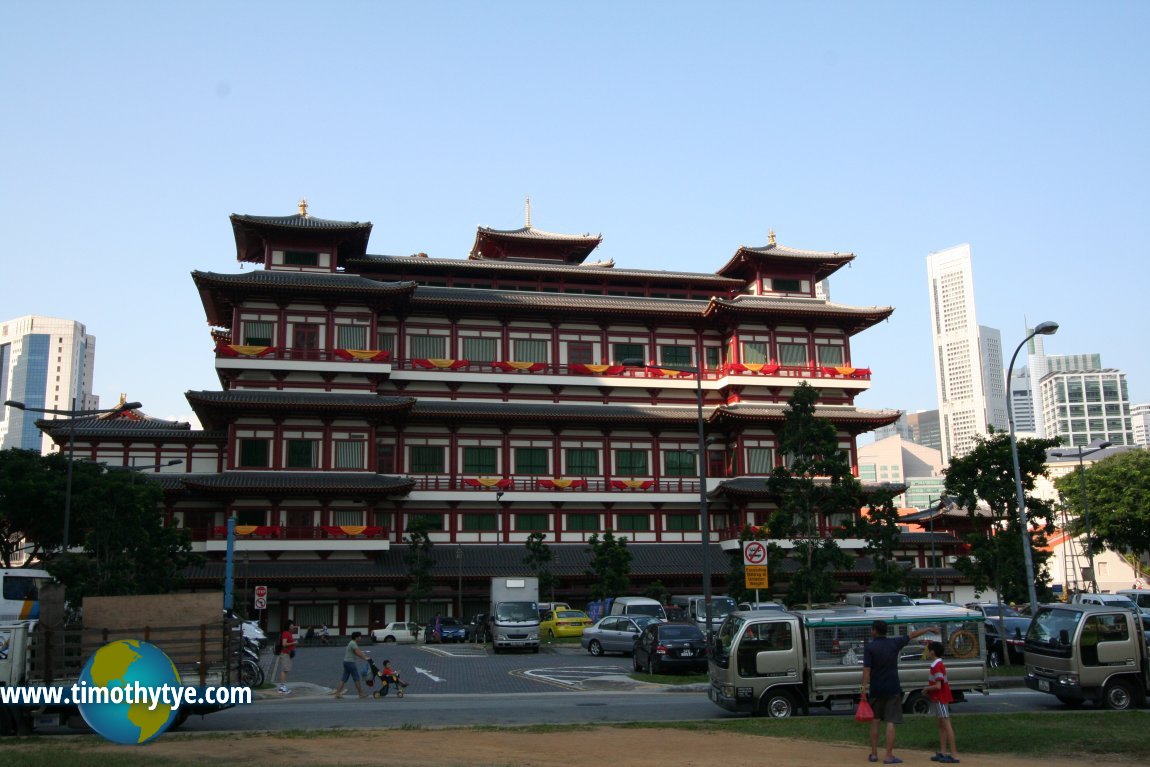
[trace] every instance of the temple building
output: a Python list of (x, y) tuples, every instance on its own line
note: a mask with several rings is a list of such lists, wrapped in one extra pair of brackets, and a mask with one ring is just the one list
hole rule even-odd
[[(775, 242), (737, 249), (710, 273), (630, 269), (592, 258), (602, 237), (551, 233), (532, 226), (503, 230), (480, 227), (466, 259), (368, 254), (371, 223), (317, 219), (302, 201), (297, 214), (282, 216), (232, 215), (237, 260), (255, 270), (192, 272), (210, 330), (203, 353), (213, 355), (221, 390), (186, 392), (202, 429), (132, 413), (48, 427), (58, 443), (74, 433), (77, 459), (165, 467), (154, 477), (164, 484), (166, 514), (189, 533), (207, 561), (190, 573), (190, 588), (219, 588), (223, 578), (227, 518), (236, 516), (236, 601), (249, 601), (255, 585), (268, 586), (268, 620), (292, 617), (301, 625), (366, 630), (388, 621), (484, 611), (491, 575), (530, 574), (525, 562), (527, 537), (541, 532), (554, 557), (555, 597), (582, 604), (589, 594), (587, 540), (606, 531), (628, 538), (634, 594), (657, 580), (676, 594), (701, 590), (701, 482), (705, 483), (717, 590), (738, 528), (766, 522), (774, 507), (763, 480), (781, 461), (777, 433), (794, 386), (805, 380), (821, 392), (817, 412), (837, 426), (839, 443), (857, 467), (856, 436), (896, 421), (898, 410), (862, 410), (854, 401), (871, 387), (871, 371), (852, 356), (852, 337), (891, 315), (891, 306), (848, 306), (830, 301), (820, 284), (854, 258), (853, 254), (795, 249)], [(410, 599), (406, 535), (417, 518), (431, 530), (434, 590), (427, 600)], [(846, 591), (865, 588), (866, 567), (840, 575)], [(708, 446), (700, 466), (698, 455), (700, 413)], [(826, 519), (827, 532), (842, 520)]]

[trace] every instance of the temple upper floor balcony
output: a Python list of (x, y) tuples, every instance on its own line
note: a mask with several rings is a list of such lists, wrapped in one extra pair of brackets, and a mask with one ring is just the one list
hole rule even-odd
[[(268, 525), (236, 525), (235, 536), (235, 547), (237, 551), (356, 551), (387, 550), (390, 546), (390, 532), (386, 527), (357, 525), (324, 525), (302, 526)], [(193, 527), (189, 529), (194, 550), (213, 552), (227, 551), (227, 526), (217, 525), (209, 527)]]
[[(677, 369), (684, 366), (662, 366), (655, 364), (636, 366), (611, 363), (556, 363), (543, 361), (473, 360), (458, 358), (395, 358), (389, 350), (363, 349), (326, 349), (219, 343), (216, 347), (216, 369), (294, 372), (358, 373), (383, 374), (397, 380), (423, 380), (440, 377), (477, 383), (507, 383), (516, 378), (540, 385), (649, 386), (655, 381), (667, 388), (695, 387), (697, 373)], [(847, 364), (831, 365), (810, 364), (786, 365), (770, 362), (734, 362), (703, 368), (702, 375), (703, 388), (716, 389), (731, 385), (792, 386), (800, 380), (817, 380), (821, 387), (860, 390), (870, 389), (871, 369)]]

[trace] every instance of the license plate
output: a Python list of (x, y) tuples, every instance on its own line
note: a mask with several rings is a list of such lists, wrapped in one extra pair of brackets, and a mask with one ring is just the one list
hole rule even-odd
[(694, 653), (692, 649), (685, 649), (681, 651), (681, 657), (692, 657)]
[(1050, 692), (1050, 682), (1047, 680), (1038, 680), (1038, 690), (1045, 692)]

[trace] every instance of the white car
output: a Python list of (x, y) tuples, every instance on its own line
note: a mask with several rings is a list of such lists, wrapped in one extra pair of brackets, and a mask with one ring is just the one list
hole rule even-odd
[(372, 630), (370, 635), (373, 642), (396, 643), (415, 643), (419, 634), (419, 627), (417, 623), (411, 622), (392, 622), (381, 628)]

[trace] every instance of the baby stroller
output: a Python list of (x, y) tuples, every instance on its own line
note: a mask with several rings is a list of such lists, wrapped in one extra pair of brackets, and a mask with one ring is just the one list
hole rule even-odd
[[(395, 685), (398, 698), (403, 698), (408, 683), (400, 679), (399, 673), (393, 670), (389, 673), (378, 667), (373, 658), (367, 660), (370, 671), (367, 680), (367, 685), (371, 687), (377, 677), (381, 682), (381, 688), (373, 692), (373, 697), (378, 698), (386, 697), (389, 693), (391, 686)], [(385, 669), (388, 665), (389, 661), (385, 659), (384, 663)]]

